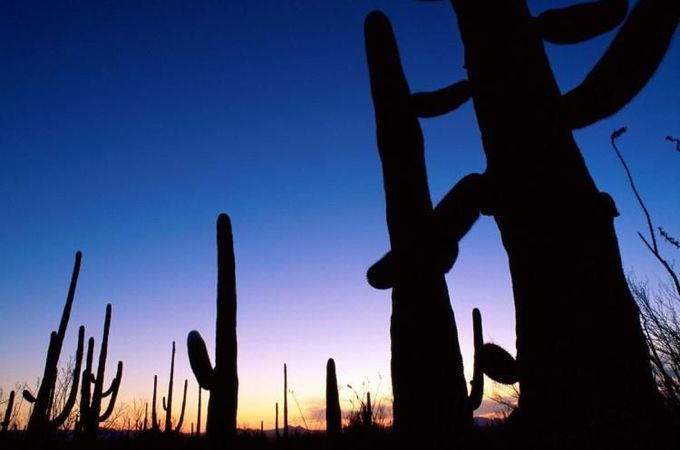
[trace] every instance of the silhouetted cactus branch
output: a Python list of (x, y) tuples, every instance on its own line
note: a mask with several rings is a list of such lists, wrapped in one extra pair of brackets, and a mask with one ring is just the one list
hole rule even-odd
[(549, 42), (561, 44), (568, 44), (582, 42), (612, 30), (625, 19), (628, 9), (628, 0), (598, 0), (558, 9), (548, 10), (540, 14), (536, 20), (538, 29), (542, 38)]
[(614, 114), (626, 105), (644, 86), (654, 74), (667, 50), (678, 23), (680, 12), (680, 1), (639, 0), (606, 52), (586, 77), (581, 84), (563, 96), (561, 108), (564, 118), (572, 128), (582, 128)]

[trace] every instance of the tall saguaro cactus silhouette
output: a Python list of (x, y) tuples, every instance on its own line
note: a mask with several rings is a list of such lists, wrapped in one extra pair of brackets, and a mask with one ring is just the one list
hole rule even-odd
[[(516, 311), (517, 367), (521, 391), (517, 418), (538, 438), (538, 445), (572, 447), (596, 445), (645, 445), (658, 417), (659, 400), (651, 374), (646, 344), (640, 328), (637, 311), (623, 272), (613, 221), (617, 213), (612, 198), (598, 190), (571, 133), (618, 111), (643, 88), (662, 60), (678, 24), (680, 1), (640, 0), (626, 17), (626, 0), (603, 0), (547, 11), (533, 18), (524, 0), (451, 0), (463, 41), (468, 79), (435, 92), (413, 95), (407, 102), (420, 116), (429, 117), (451, 111), (471, 96), (481, 132), (488, 167), (484, 173), (483, 210), (494, 217), (509, 259)], [(608, 49), (579, 86), (562, 95), (544, 51), (544, 41), (562, 44), (578, 43), (615, 28), (623, 24)], [(553, 392), (572, 400), (553, 408)], [(437, 227), (446, 228), (450, 215), (440, 214)]]
[[(472, 426), (472, 406), (468, 396), (455, 320), (444, 275), (455, 259), (459, 239), (468, 231), (479, 215), (479, 194), (482, 182), (480, 175), (473, 174), (463, 178), (441, 203), (449, 207), (432, 209), (425, 165), (423, 137), (407, 83), (404, 77), (391, 27), (382, 14), (373, 13), (366, 20), (366, 48), (376, 120), (378, 147), (382, 165), (391, 252), (368, 271), (369, 282), (378, 288), (392, 287), (391, 348), (392, 352), (391, 367), (394, 399), (393, 406), (395, 432), (407, 439), (422, 439), (425, 433), (431, 444), (442, 445), (448, 436), (464, 440)], [(436, 227), (435, 217), (443, 212), (449, 215), (451, 207), (455, 210), (453, 219), (458, 223), (453, 236)], [(422, 395), (423, 386), (438, 385), (437, 395)], [(425, 348), (431, 357), (424, 356)]]
[[(107, 303), (102, 340), (100, 348), (96, 377), (92, 370), (94, 343), (94, 338), (89, 338), (88, 345), (86, 367), (83, 373), (80, 408), (80, 427), (85, 437), (91, 439), (96, 438), (100, 423), (106, 421), (113, 413), (121, 382), (123, 367), (122, 361), (118, 361), (116, 374), (108, 389), (104, 390), (104, 381), (106, 362), (108, 351), (108, 341), (110, 328), (112, 307)], [(110, 397), (106, 408), (102, 413), (102, 399)], [(95, 384), (92, 392), (90, 384)]]
[(23, 390), (23, 396), (28, 402), (33, 403), (33, 407), (27, 428), (28, 439), (43, 439), (48, 432), (62, 425), (68, 417), (76, 401), (82, 361), (84, 340), (84, 327), (79, 327), (78, 341), (75, 360), (75, 366), (69, 395), (60, 413), (53, 418), (51, 416), (52, 403), (57, 379), (58, 364), (74, 299), (81, 264), (82, 254), (79, 250), (75, 255), (75, 260), (72, 274), (65, 305), (62, 314), (58, 330), (51, 333), (43, 376), (36, 397), (27, 390)]
[(236, 420), (238, 399), (237, 350), (236, 317), (236, 292), (235, 263), (231, 222), (227, 214), (220, 214), (217, 221), (218, 272), (217, 291), (217, 309), (215, 351), (215, 364), (212, 368), (205, 343), (199, 332), (194, 330), (189, 333), (187, 339), (188, 352), (192, 370), (201, 387), (211, 392), (208, 404), (208, 412), (206, 432), (209, 439), (221, 443), (232, 439), (236, 433)]

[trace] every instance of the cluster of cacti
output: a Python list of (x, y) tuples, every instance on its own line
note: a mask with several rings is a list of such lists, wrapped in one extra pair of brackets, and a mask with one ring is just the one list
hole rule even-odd
[(74, 298), (80, 269), (82, 254), (78, 251), (75, 256), (75, 260), (66, 302), (62, 314), (58, 330), (51, 333), (43, 375), (37, 395), (33, 395), (27, 390), (22, 391), (24, 398), (33, 405), (27, 428), (28, 439), (42, 439), (50, 432), (62, 425), (70, 415), (76, 400), (83, 354), (84, 335), (85, 331), (83, 326), (79, 327), (78, 341), (75, 359), (75, 365), (72, 377), (72, 382), (68, 397), (60, 412), (53, 417), (51, 415), (58, 370), (58, 363), (61, 352)]
[[(122, 361), (118, 361), (116, 374), (108, 389), (104, 390), (104, 381), (106, 362), (108, 351), (108, 342), (112, 310), (111, 305), (107, 304), (101, 345), (96, 376), (93, 371), (94, 338), (89, 337), (86, 361), (86, 366), (82, 376), (81, 394), (79, 416), (79, 420), (76, 426), (78, 431), (90, 439), (96, 439), (99, 424), (107, 420), (113, 412), (118, 394), (122, 377), (123, 365)], [(102, 413), (102, 399), (110, 397), (106, 408)], [(92, 392), (92, 385), (95, 386)]]
[[(174, 373), (175, 347), (175, 343), (173, 340), (172, 347), (170, 375), (168, 389), (167, 402), (165, 397), (162, 398), (162, 404), (163, 408), (166, 413), (165, 418), (165, 432), (170, 434), (173, 430), (172, 423), (172, 401), (173, 391)], [(182, 427), (185, 413), (187, 389), (188, 385), (188, 380), (185, 380), (183, 393), (183, 397), (180, 416), (174, 430), (177, 434), (180, 432)]]
[(225, 214), (220, 214), (217, 221), (218, 272), (217, 293), (217, 309), (215, 351), (215, 364), (213, 369), (204, 341), (198, 331), (193, 330), (188, 335), (187, 340), (188, 354), (193, 373), (202, 388), (211, 392), (208, 407), (206, 431), (208, 438), (215, 442), (224, 443), (234, 438), (236, 434), (236, 420), (238, 399), (236, 312), (237, 307), (234, 251), (231, 225), (229, 217)]
[(12, 417), (14, 405), (15, 391), (11, 390), (8, 397), (6, 409), (3, 420), (0, 424), (0, 433), (4, 433), (8, 431), (10, 427), (10, 422)]
[(342, 421), (340, 404), (335, 363), (333, 358), (329, 358), (326, 367), (326, 424), (327, 436), (334, 437), (340, 434), (342, 430)]
[[(644, 87), (664, 56), (679, 21), (680, 1), (640, 0), (627, 17), (626, 0), (603, 0), (545, 12), (533, 18), (524, 0), (497, 2), (486, 0), (451, 0), (463, 41), (468, 78), (436, 92), (410, 95), (388, 21), (377, 12), (367, 18), (367, 49), (378, 131), (378, 144), (383, 165), (392, 254), (369, 272), (369, 281), (379, 287), (393, 286), (392, 333), (395, 428), (403, 427), (405, 401), (399, 385), (417, 377), (407, 363), (398, 363), (404, 347), (425, 348), (424, 342), (406, 343), (399, 336), (402, 328), (412, 338), (428, 332), (414, 311), (426, 307), (422, 298), (439, 297), (444, 302), (446, 290), (441, 278), (425, 277), (428, 271), (439, 276), (455, 258), (457, 250), (451, 240), (471, 226), (473, 214), (453, 214), (454, 207), (431, 210), (422, 155), (423, 139), (416, 116), (429, 117), (452, 111), (471, 97), (480, 128), (488, 166), (474, 189), (460, 201), (494, 218), (508, 255), (516, 308), (517, 362), (510, 363), (507, 354), (495, 352), (502, 361), (505, 357), (508, 380), (520, 379), (519, 418), (540, 445), (586, 446), (601, 442), (638, 443), (654, 428), (660, 405), (647, 357), (648, 351), (622, 268), (613, 220), (617, 213), (611, 197), (597, 190), (571, 132), (617, 112)], [(563, 95), (559, 89), (544, 50), (544, 41), (562, 44), (579, 43), (623, 24), (609, 48), (580, 85)], [(400, 294), (409, 283), (427, 284), (411, 314), (399, 320)], [(573, 400), (554, 411), (554, 390)], [(408, 410), (420, 414), (419, 403), (411, 400)], [(616, 343), (607, 346), (607, 357), (603, 359), (599, 343)], [(429, 375), (437, 368), (418, 366)], [(450, 230), (447, 240), (439, 235)], [(448, 377), (458, 387), (461, 381)], [(494, 355), (493, 346), (485, 353)]]

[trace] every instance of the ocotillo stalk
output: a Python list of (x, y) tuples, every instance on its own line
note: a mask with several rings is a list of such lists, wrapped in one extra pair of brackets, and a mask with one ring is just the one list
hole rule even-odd
[(3, 433), (7, 432), (9, 429), (14, 406), (15, 391), (13, 389), (9, 395), (3, 421), (0, 425), (0, 431)]
[(288, 406), (287, 397), (288, 393), (287, 384), (287, 366), (284, 362), (284, 395), (283, 418), (283, 435), (284, 439), (288, 437)]
[[(51, 406), (56, 384), (58, 369), (58, 364), (73, 303), (81, 264), (82, 254), (79, 250), (75, 255), (75, 260), (65, 305), (62, 314), (58, 330), (51, 334), (43, 376), (36, 396), (24, 390), (24, 398), (33, 404), (31, 415), (27, 427), (27, 434), (30, 439), (42, 439), (46, 437), (46, 433), (58, 427), (61, 423), (51, 421)], [(57, 417), (65, 419), (71, 411), (64, 409)], [(78, 342), (82, 361), (82, 342)], [(77, 385), (80, 373), (73, 380)], [(77, 360), (78, 372), (80, 372), (80, 361)]]
[(156, 407), (157, 401), (157, 375), (154, 375), (153, 395), (152, 400), (152, 419), (151, 417), (152, 425), (152, 430), (158, 431), (160, 427), (157, 415), (157, 411)]
[(331, 437), (339, 435), (342, 430), (341, 413), (335, 363), (333, 359), (329, 358), (327, 362), (326, 373), (326, 423), (327, 435)]
[[(114, 409), (121, 382), (123, 369), (123, 365), (122, 361), (118, 361), (116, 374), (112, 380), (109, 388), (104, 391), (104, 382), (107, 354), (108, 356), (108, 343), (111, 320), (111, 304), (107, 304), (102, 341), (99, 354), (98, 363), (97, 374), (94, 380), (94, 388), (91, 403), (84, 417), (85, 418), (83, 430), (85, 436), (91, 439), (96, 438), (100, 423), (106, 421), (111, 415)], [(109, 397), (109, 403), (106, 408), (102, 413), (102, 399)]]
[(200, 437), (201, 433), (201, 425), (202, 403), (202, 392), (201, 394), (202, 389), (199, 383), (198, 388), (198, 403), (197, 416), (196, 431), (196, 435)]
[(280, 438), (279, 427), (279, 405), (277, 401), (275, 404), (275, 435), (277, 439)]
[(172, 430), (172, 402), (173, 390), (174, 370), (175, 348), (175, 343), (173, 340), (172, 346), (170, 373), (167, 398), (167, 404), (166, 401), (166, 397), (162, 397), (162, 406), (166, 413), (165, 416), (165, 432), (169, 434)]
[(217, 221), (217, 263), (218, 267), (216, 332), (215, 347), (215, 366), (211, 364), (204, 341), (198, 332), (194, 330), (188, 334), (187, 344), (190, 363), (197, 380), (202, 388), (211, 391), (208, 407), (208, 414), (206, 430), (209, 439), (218, 445), (222, 445), (233, 439), (236, 434), (236, 421), (238, 402), (237, 345), (236, 322), (237, 299), (236, 294), (235, 262), (231, 222), (227, 214), (220, 214)]

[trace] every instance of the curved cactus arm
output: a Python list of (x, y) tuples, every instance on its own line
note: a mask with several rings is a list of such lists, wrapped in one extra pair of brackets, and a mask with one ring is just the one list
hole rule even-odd
[(640, 0), (631, 12), (628, 18), (603, 56), (586, 77), (580, 85), (563, 95), (561, 101), (561, 113), (565, 121), (574, 129), (585, 127), (617, 112), (627, 104), (644, 86), (655, 72), (667, 50), (677, 27), (680, 14), (680, 1)]
[(478, 409), (481, 404), (483, 396), (484, 386), (484, 374), (479, 360), (480, 358), (479, 353), (481, 352), (483, 345), (483, 334), (481, 313), (478, 308), (474, 308), (472, 313), (473, 321), (474, 358), (473, 373), (473, 378), (471, 381), (471, 389), (469, 397), (470, 406), (472, 410)]
[(536, 25), (542, 38), (549, 42), (559, 44), (571, 44), (585, 41), (612, 30), (617, 26), (622, 23), (626, 16), (628, 9), (628, 0), (600, 0), (592, 2), (583, 3), (563, 8), (547, 10), (539, 15), (536, 19)]
[(123, 362), (119, 360), (117, 367), (116, 377), (112, 380), (111, 391), (111, 397), (108, 405), (105, 411), (98, 419), (99, 422), (103, 422), (107, 420), (111, 415), (114, 409), (118, 394), (123, 372)]
[(71, 388), (67, 399), (60, 414), (55, 417), (50, 423), (53, 428), (57, 428), (63, 424), (69, 416), (76, 402), (80, 380), (82, 361), (83, 357), (84, 337), (85, 330), (84, 326), (80, 326), (79, 330), (77, 347), (75, 359), (75, 366), (73, 371)]
[(162, 398), (162, 406), (163, 410), (167, 412), (167, 409), (166, 398), (164, 395)]
[(28, 389), (24, 389), (22, 392), (23, 399), (30, 403), (35, 403), (37, 399), (36, 398)]
[(208, 390), (212, 389), (214, 378), (214, 370), (211, 363), (205, 343), (198, 331), (193, 330), (188, 334), (187, 341), (188, 355), (192, 370), (201, 388)]
[(182, 404), (180, 415), (177, 425), (175, 429), (175, 430), (178, 434), (181, 430), (184, 419), (186, 403), (186, 399), (188, 383), (188, 380), (185, 379)]
[(467, 80), (463, 80), (436, 91), (416, 93), (411, 96), (411, 103), (417, 116), (425, 118), (440, 116), (457, 109), (471, 98), (471, 91), (470, 84)]
[(479, 353), (479, 364), (482, 370), (487, 376), (493, 380), (503, 384), (513, 384), (519, 381), (519, 373), (516, 360), (505, 350), (501, 347), (495, 344), (489, 343), (485, 343), (482, 347)]
[[(456, 261), (458, 254), (458, 242), (471, 228), (479, 217), (484, 201), (484, 178), (482, 174), (473, 173), (462, 178), (444, 197), (434, 209), (432, 224), (432, 232), (436, 245), (432, 252), (436, 257), (436, 264), (442, 273), (447, 273)], [(393, 286), (395, 277), (394, 272), (392, 251), (390, 251), (372, 266), (368, 269), (367, 276), (369, 284), (376, 289), (387, 289)]]

